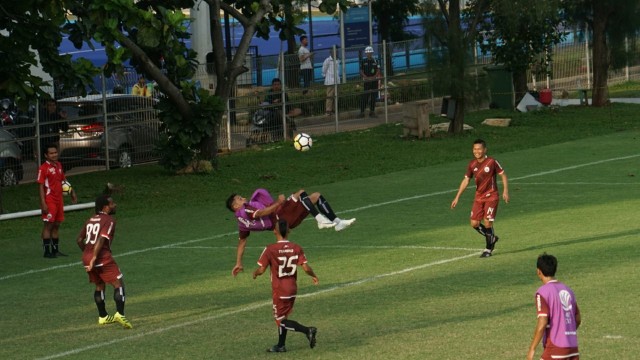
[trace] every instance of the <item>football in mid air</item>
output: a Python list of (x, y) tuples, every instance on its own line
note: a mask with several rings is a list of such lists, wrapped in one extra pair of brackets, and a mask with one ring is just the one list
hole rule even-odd
[(303, 151), (302, 152), (310, 150), (312, 146), (312, 139), (309, 134), (303, 133), (298, 133), (294, 138), (294, 148), (299, 151)]
[(65, 179), (62, 183), (62, 192), (64, 196), (70, 195), (72, 191), (72, 187), (70, 183), (66, 180)]

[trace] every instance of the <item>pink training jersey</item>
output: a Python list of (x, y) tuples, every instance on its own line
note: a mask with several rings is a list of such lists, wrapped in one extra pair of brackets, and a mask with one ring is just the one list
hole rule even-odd
[(498, 161), (490, 157), (485, 157), (481, 163), (476, 159), (470, 161), (464, 177), (471, 178), (475, 177), (476, 189), (475, 201), (483, 200), (494, 200), (499, 198), (496, 176), (498, 174), (502, 174), (504, 171)]
[(45, 195), (47, 199), (58, 200), (62, 200), (62, 181), (66, 180), (61, 163), (57, 162), (53, 163), (46, 160), (39, 168), (37, 182), (40, 184), (44, 184), (46, 190)]
[(544, 334), (543, 343), (545, 347), (551, 346), (563, 348), (578, 348), (576, 317), (579, 311), (573, 291), (563, 283), (553, 280), (542, 286), (537, 290), (536, 297), (537, 317), (544, 316), (548, 317), (548, 325)]
[(240, 237), (245, 238), (248, 236), (251, 231), (257, 231), (272, 230), (274, 226), (272, 216), (256, 217), (254, 215), (257, 211), (265, 208), (274, 203), (274, 200), (266, 189), (257, 189), (252, 195), (248, 203), (246, 203), (239, 209), (235, 213), (238, 223)]
[(287, 240), (283, 240), (273, 244), (268, 245), (263, 251), (258, 261), (258, 266), (269, 266), (271, 271), (271, 278), (273, 294), (273, 298), (288, 299), (295, 298), (297, 291), (297, 267), (307, 263), (307, 260), (303, 250), (300, 246)]

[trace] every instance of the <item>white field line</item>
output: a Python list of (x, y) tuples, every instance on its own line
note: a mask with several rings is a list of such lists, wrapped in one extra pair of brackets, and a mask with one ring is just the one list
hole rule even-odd
[[(472, 248), (448, 247), (409, 245), (391, 246), (393, 245), (385, 246), (339, 245), (305, 245), (303, 249), (312, 249), (316, 248), (329, 249), (335, 248), (336, 249), (379, 249), (411, 249), (434, 250), (466, 251), (480, 251), (484, 249)], [(170, 249), (208, 249), (212, 250), (225, 249), (237, 249), (237, 246), (171, 246)], [(262, 250), (266, 246), (246, 246), (246, 249), (257, 249)]]
[[(609, 162), (624, 160), (640, 157), (640, 154), (636, 154), (627, 156), (612, 158), (551, 170), (518, 177), (510, 179), (510, 182), (523, 179), (551, 174)], [(340, 212), (343, 213), (355, 212), (377, 207), (399, 203), (423, 198), (436, 196), (456, 192), (457, 189), (448, 190), (402, 198), (390, 201), (369, 205)], [(236, 234), (236, 232), (216, 235), (209, 237), (179, 242), (162, 246), (147, 248), (128, 252), (116, 255), (115, 257), (122, 257), (166, 248), (168, 247), (177, 246), (209, 240)], [(40, 269), (34, 269), (19, 273), (7, 275), (0, 277), (0, 281), (47, 271), (55, 270), (75, 266), (81, 265), (80, 261), (67, 264), (48, 267)]]
[[(207, 316), (198, 319), (138, 333), (121, 338), (112, 340), (74, 349), (40, 358), (38, 360), (43, 360), (54, 359), (66, 356), (75, 355), (83, 352), (108, 346), (127, 341), (133, 340), (147, 336), (157, 334), (176, 329), (217, 319), (236, 314), (245, 312), (272, 305), (271, 301), (249, 304), (241, 308)], [(401, 270), (378, 275), (343, 284), (338, 285), (325, 289), (297, 296), (300, 298), (312, 297), (342, 289), (361, 285), (373, 281), (388, 277), (400, 275), (434, 266), (441, 265), (477, 256), (479, 252), (474, 253), (452, 258), (441, 260), (407, 268)]]

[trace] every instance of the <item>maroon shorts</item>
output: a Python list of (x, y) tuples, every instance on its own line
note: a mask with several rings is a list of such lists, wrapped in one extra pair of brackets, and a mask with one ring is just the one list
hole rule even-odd
[(543, 353), (541, 356), (541, 360), (579, 360), (579, 352), (578, 348), (565, 348), (557, 347), (552, 344), (547, 343), (547, 345), (544, 349)]
[(48, 213), (42, 215), (42, 220), (45, 222), (64, 222), (64, 208), (62, 199), (57, 200), (53, 200), (45, 197), (45, 201), (48, 208)]
[(289, 198), (284, 202), (276, 212), (277, 219), (282, 219), (286, 220), (288, 224), (290, 229), (297, 227), (309, 214), (308, 210), (304, 207), (301, 201), (297, 201), (292, 198)]
[(481, 201), (475, 200), (473, 204), (470, 216), (471, 220), (480, 221), (485, 218), (490, 221), (494, 221), (498, 209), (499, 199), (494, 200), (485, 200)]
[(88, 273), (89, 277), (89, 282), (97, 284), (103, 283), (107, 283), (109, 284), (113, 283), (117, 280), (121, 279), (123, 276), (116, 262), (112, 260), (111, 262), (104, 264), (101, 266), (96, 266)]
[(290, 298), (283, 299), (277, 296), (273, 296), (273, 305), (274, 317), (277, 323), (279, 324), (281, 320), (282, 320), (288, 317), (288, 315), (292, 313), (295, 300), (295, 296)]

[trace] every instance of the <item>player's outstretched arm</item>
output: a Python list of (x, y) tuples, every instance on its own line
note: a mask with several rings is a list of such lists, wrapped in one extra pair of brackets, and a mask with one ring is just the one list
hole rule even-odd
[(243, 267), (242, 263), (242, 259), (246, 245), (247, 238), (239, 238), (239, 240), (237, 250), (236, 264), (232, 270), (232, 274), (234, 277), (244, 270)]

